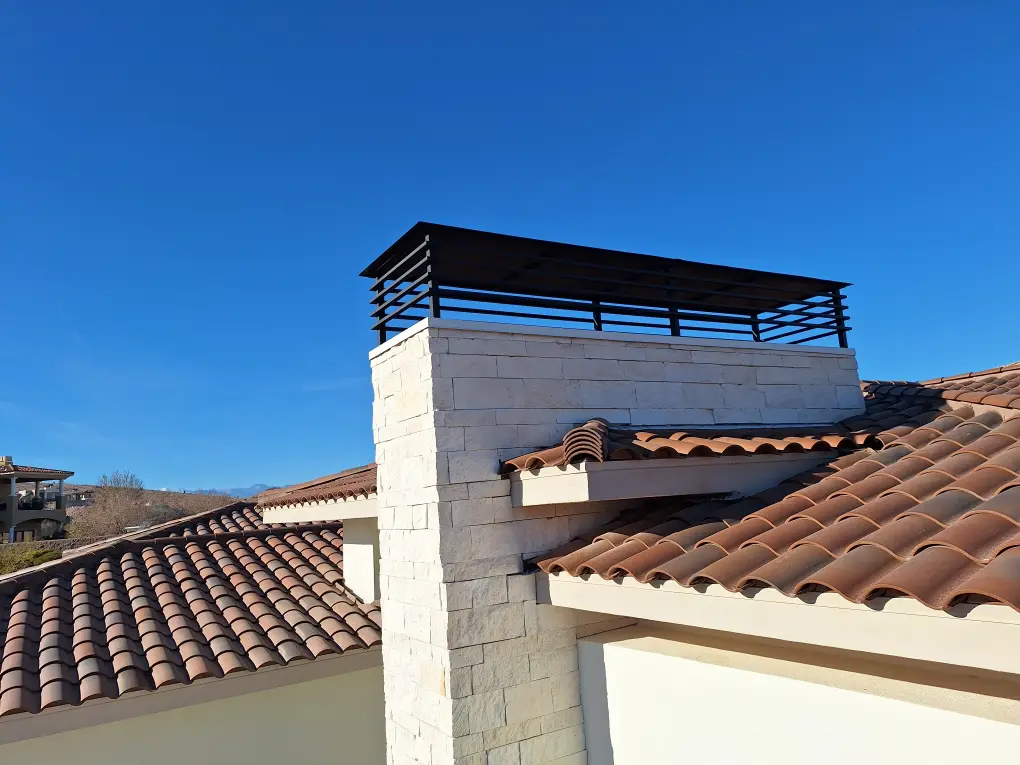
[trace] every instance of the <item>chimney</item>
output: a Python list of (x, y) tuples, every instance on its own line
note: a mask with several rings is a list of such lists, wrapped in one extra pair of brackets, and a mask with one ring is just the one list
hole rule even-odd
[(372, 317), (381, 344), (370, 354), (373, 379), (387, 739), (389, 762), (583, 762), (585, 752), (576, 638), (619, 626), (621, 620), (540, 604), (525, 562), (607, 522), (627, 506), (618, 500), (516, 508), (498, 470), (501, 460), (557, 443), (571, 426), (599, 417), (621, 425), (687, 428), (831, 423), (864, 411), (854, 354), (848, 347), (843, 284), (532, 240), (419, 223), (362, 273), (373, 279)]

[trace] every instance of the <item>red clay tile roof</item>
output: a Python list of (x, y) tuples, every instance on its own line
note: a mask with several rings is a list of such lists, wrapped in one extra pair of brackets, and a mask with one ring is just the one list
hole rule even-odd
[[(772, 587), (791, 597), (812, 590), (833, 591), (856, 603), (881, 595), (909, 596), (934, 609), (944, 609), (962, 599), (981, 599), (1006, 604), (1020, 611), (1020, 417), (1006, 410), (977, 413), (968, 404), (954, 410), (933, 399), (872, 397), (869, 416), (885, 415), (880, 448), (856, 451), (750, 498), (737, 501), (683, 502), (633, 515), (536, 561), (541, 570), (575, 576), (590, 573), (606, 578), (633, 577), (642, 582), (668, 578), (684, 586), (715, 582), (733, 591), (748, 587)], [(856, 429), (861, 417), (843, 423)]]
[(378, 645), (382, 641), (378, 605), (358, 603), (343, 587), (341, 524), (267, 526), (251, 503), (240, 502), (81, 550), (69, 557), (0, 579), (0, 645), (4, 646), (0, 671), (0, 717), (41, 711), (101, 698), (116, 699), (177, 684), (307, 660)]
[(827, 428), (811, 428), (697, 429), (693, 430), (657, 429), (636, 430), (613, 427), (603, 419), (594, 419), (568, 431), (559, 445), (525, 454), (505, 462), (500, 470), (503, 474), (590, 461), (602, 462), (606, 461), (715, 456), (732, 456), (850, 450), (869, 445), (879, 446), (872, 431), (859, 428), (853, 431), (838, 425)]
[(377, 492), (377, 470), (376, 463), (367, 465), (287, 487), (269, 490), (256, 496), (258, 507), (263, 508), (287, 505), (302, 502), (311, 502), (335, 499), (348, 499), (356, 497), (366, 497)]
[(1006, 408), (1020, 409), (1020, 361), (1012, 364), (983, 371), (938, 378), (918, 383), (899, 381), (869, 381), (862, 386), (866, 393), (947, 399)]
[[(39, 475), (41, 480), (50, 479), (54, 480), (65, 479), (74, 475), (73, 471), (65, 471), (54, 469), (21, 465), (4, 462), (0, 462), (0, 475), (4, 474), (21, 473), (32, 473), (33, 475)], [(34, 476), (31, 480), (35, 480)]]

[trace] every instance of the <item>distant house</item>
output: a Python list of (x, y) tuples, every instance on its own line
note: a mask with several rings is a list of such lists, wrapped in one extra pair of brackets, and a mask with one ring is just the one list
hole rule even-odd
[[(62, 527), (67, 521), (66, 508), (64, 497), (64, 480), (72, 476), (73, 472), (15, 464), (11, 456), (2, 456), (0, 460), (0, 541), (28, 541), (38, 537), (43, 522), (51, 521)], [(55, 489), (47, 488), (46, 481), (57, 481)]]

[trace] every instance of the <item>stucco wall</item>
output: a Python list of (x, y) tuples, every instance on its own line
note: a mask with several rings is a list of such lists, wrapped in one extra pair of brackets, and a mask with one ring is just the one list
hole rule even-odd
[(1020, 705), (1014, 700), (854, 672), (852, 667), (807, 666), (798, 662), (689, 642), (640, 627), (606, 634), (579, 642), (579, 662), (589, 765), (639, 765), (680, 762), (701, 765), (751, 763), (793, 765), (822, 762), (839, 765), (923, 762), (929, 765), (999, 761), (1020, 750)]
[[(384, 762), (384, 733), (382, 667), (378, 667), (345, 674), (42, 737), (0, 746), (0, 762), (4, 765), (72, 762), (79, 765), (222, 765), (229, 762), (250, 765), (301, 765), (308, 763), (367, 765)], [(108, 703), (131, 704), (128, 700)]]

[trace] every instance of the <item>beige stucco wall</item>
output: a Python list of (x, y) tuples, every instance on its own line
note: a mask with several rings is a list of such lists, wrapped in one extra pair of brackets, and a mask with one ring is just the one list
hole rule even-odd
[(697, 765), (760, 763), (849, 765), (918, 762), (928, 765), (1001, 761), (1020, 749), (1020, 701), (859, 672), (852, 665), (840, 667), (811, 665), (784, 658), (713, 646), (711, 642), (693, 643), (666, 632), (639, 626), (591, 638), (579, 642), (579, 663), (589, 765), (630, 765), (681, 762)]
[[(23, 741), (0, 746), (0, 765), (73, 762), (77, 765), (218, 765), (235, 762), (250, 765), (303, 765), (307, 763), (370, 765), (385, 761), (382, 667), (376, 667), (344, 674)], [(109, 703), (130, 704), (130, 700)]]

